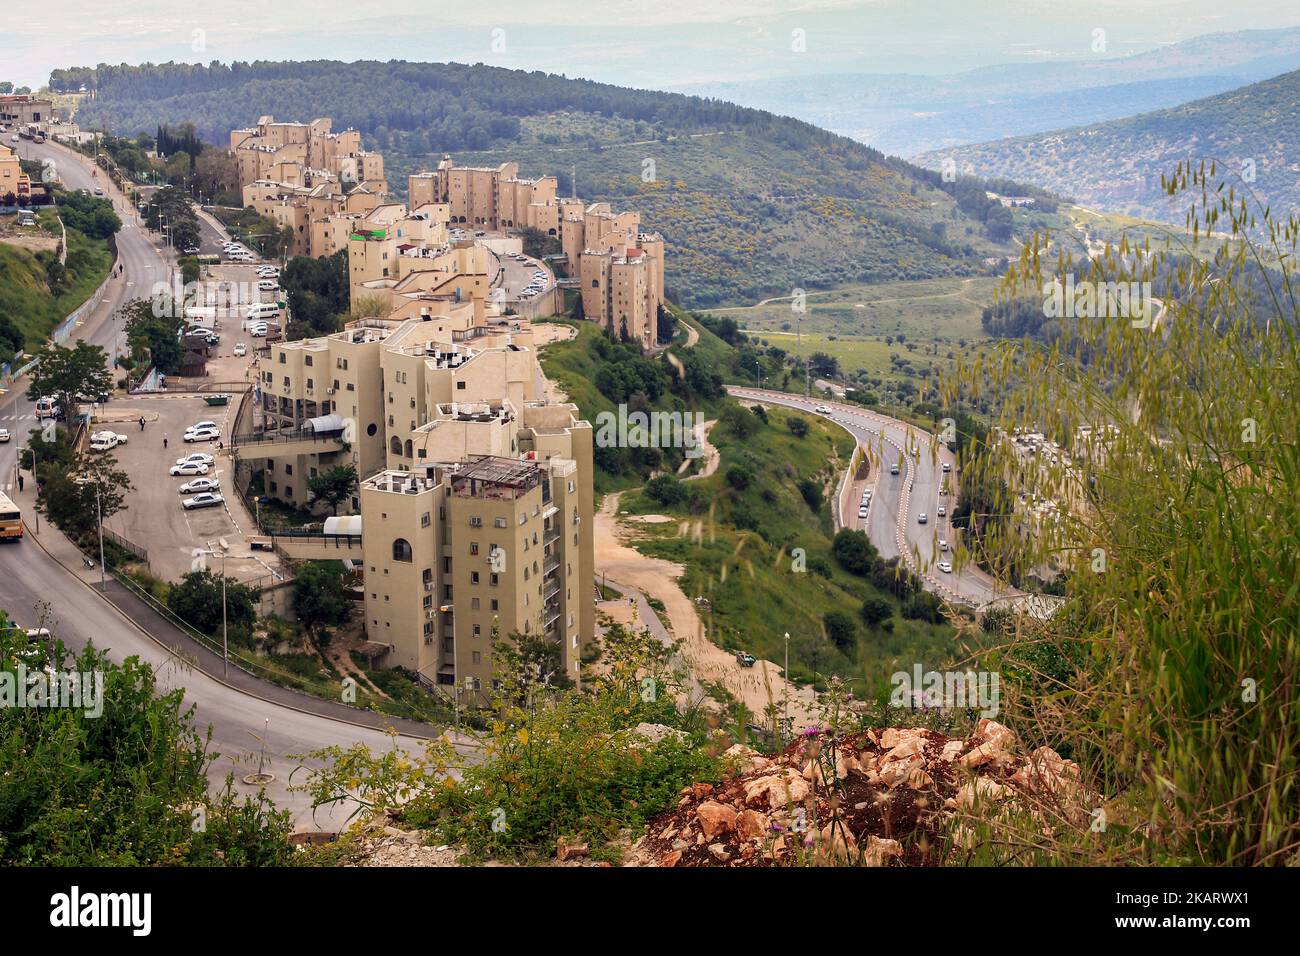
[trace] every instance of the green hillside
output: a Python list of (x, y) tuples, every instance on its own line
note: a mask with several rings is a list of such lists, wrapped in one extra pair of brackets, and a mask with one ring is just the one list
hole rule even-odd
[(1161, 188), (1161, 175), (1170, 173), (1180, 160), (1214, 162), (1241, 190), (1245, 186), (1277, 215), (1300, 207), (1300, 180), (1296, 177), (1295, 158), (1300, 149), (1300, 70), (1204, 99), (1124, 119), (932, 152), (917, 160), (938, 169), (950, 158), (960, 171), (983, 177), (996, 176), (1012, 178), (1070, 194), (1080, 202), (1114, 212), (1183, 224), (1191, 197), (1183, 193), (1171, 200)]
[(0, 241), (0, 336), (8, 346), (15, 329), (22, 337), (21, 347), (30, 352), (40, 346), (56, 326), (71, 312), (84, 303), (107, 275), (111, 257), (106, 241), (88, 239), (76, 230), (68, 230), (68, 252), (66, 265), (60, 271), (55, 252), (34, 251)]
[(1014, 252), (1012, 215), (986, 199), (981, 184), (944, 182), (941, 176), (801, 121), (723, 102), (481, 65), (316, 61), (299, 63), (115, 66), (54, 72), (50, 84), (57, 89), (85, 83), (97, 91), (78, 113), (81, 122), (127, 134), (153, 130), (161, 123), (193, 122), (204, 141), (225, 143), (232, 128), (245, 127), (267, 113), (288, 121), (330, 116), (337, 127), (360, 128), (366, 147), (384, 151), (390, 186), (402, 196), (407, 174), (428, 167), (445, 152), (470, 164), (519, 160), (524, 175), (555, 174), (563, 195), (572, 192), (575, 172), (578, 196), (641, 210), (645, 226), (663, 233), (669, 246), (669, 296), (687, 306), (740, 303), (801, 288), (825, 288), (839, 283), (934, 278), (985, 273), (984, 259)]

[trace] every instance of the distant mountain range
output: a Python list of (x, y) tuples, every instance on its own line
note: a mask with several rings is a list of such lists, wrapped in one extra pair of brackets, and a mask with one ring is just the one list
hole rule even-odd
[(793, 116), (872, 145), (889, 155), (911, 156), (941, 148), (1039, 132), (1060, 126), (1063, 119), (1078, 124), (1100, 122), (1171, 106), (1229, 90), (1300, 68), (1300, 28), (1211, 34), (1132, 56), (1002, 65), (942, 76), (895, 74), (834, 74), (682, 87), (684, 91)]
[(1080, 202), (1107, 210), (1182, 224), (1187, 206), (1187, 197), (1168, 197), (1160, 188), (1161, 173), (1169, 173), (1180, 160), (1217, 160), (1221, 172), (1253, 179), (1245, 184), (1281, 218), (1300, 207), (1300, 70), (1176, 107), (1118, 120), (927, 153), (917, 160), (939, 170), (949, 158), (954, 161), (958, 173), (981, 177), (1003, 176), (1066, 192)]
[(981, 184), (944, 182), (941, 176), (799, 120), (711, 100), (489, 66), (394, 62), (260, 62), (249, 64), (106, 66), (53, 71), (51, 87), (95, 89), (77, 117), (85, 124), (129, 135), (188, 120), (208, 143), (226, 144), (230, 132), (269, 114), (286, 121), (330, 117), (338, 128), (360, 128), (366, 147), (383, 151), (391, 190), (404, 196), (407, 174), (428, 167), (448, 151), (460, 162), (483, 165), (518, 160), (524, 175), (556, 174), (563, 194), (569, 194), (576, 173), (578, 196), (642, 212), (643, 225), (666, 236), (669, 261), (668, 290), (677, 301), (694, 306), (736, 302), (845, 283), (966, 275), (984, 271), (983, 260), (1016, 252), (1010, 212), (986, 197)]

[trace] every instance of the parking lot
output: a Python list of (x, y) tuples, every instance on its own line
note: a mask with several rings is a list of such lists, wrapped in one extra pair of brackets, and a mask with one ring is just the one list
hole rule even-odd
[[(245, 537), (256, 533), (255, 522), (232, 485), (230, 435), (243, 384), (252, 381), (257, 362), (255, 348), (263, 342), (250, 336), (236, 309), (218, 319), (220, 342), (213, 350), (204, 379), (173, 379), (168, 387), (191, 385), (231, 393), (229, 405), (210, 407), (199, 393), (159, 393), (117, 397), (97, 413), (93, 431), (109, 430), (126, 435), (129, 442), (112, 450), (135, 487), (128, 493), (124, 510), (110, 518), (104, 525), (147, 550), (152, 573), (172, 581), (192, 569), (196, 550), (216, 549), (223, 538), (229, 546), (226, 571), (233, 579), (252, 580), (283, 572), (278, 558), (268, 552), (252, 552)], [(168, 472), (178, 459), (193, 453), (206, 453), (215, 459), (206, 476), (218, 479), (223, 505), (188, 511), (182, 508), (180, 487), (194, 477), (171, 477)], [(220, 431), (218, 441), (187, 443), (182, 439), (188, 427), (202, 421), (213, 421)], [(211, 269), (215, 280), (247, 281), (253, 276), (253, 266), (221, 265)], [(245, 357), (233, 354), (238, 343), (245, 347)], [(207, 566), (217, 568), (220, 559), (207, 557)]]

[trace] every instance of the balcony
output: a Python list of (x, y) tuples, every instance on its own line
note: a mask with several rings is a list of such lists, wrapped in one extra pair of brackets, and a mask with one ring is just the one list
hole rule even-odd
[(560, 584), (558, 580), (548, 583), (544, 589), (543, 596), (544, 600), (548, 603), (557, 595), (560, 590)]
[(553, 556), (549, 556), (544, 560), (543, 567), (544, 575), (548, 576), (558, 570), (560, 563), (559, 559)]
[(560, 538), (560, 531), (556, 528), (545, 530), (542, 541), (544, 547), (554, 543)]

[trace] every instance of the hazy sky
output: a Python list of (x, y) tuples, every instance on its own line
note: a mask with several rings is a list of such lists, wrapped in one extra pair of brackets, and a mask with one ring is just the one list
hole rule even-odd
[[(51, 68), (125, 62), (332, 58), (348, 59), (452, 60), (558, 72), (632, 86), (664, 88), (693, 83), (827, 72), (953, 72), (988, 64), (1126, 54), (1208, 33), (1300, 25), (1300, 4), (1293, 0), (958, 0), (497, 0), (493, 3), (416, 0), (230, 0), (201, 4), (162, 0), (47, 0), (41, 3), (11, 3), (0, 78), (34, 86), (46, 83)], [(1107, 31), (1104, 54), (1091, 49), (1096, 29)]]

